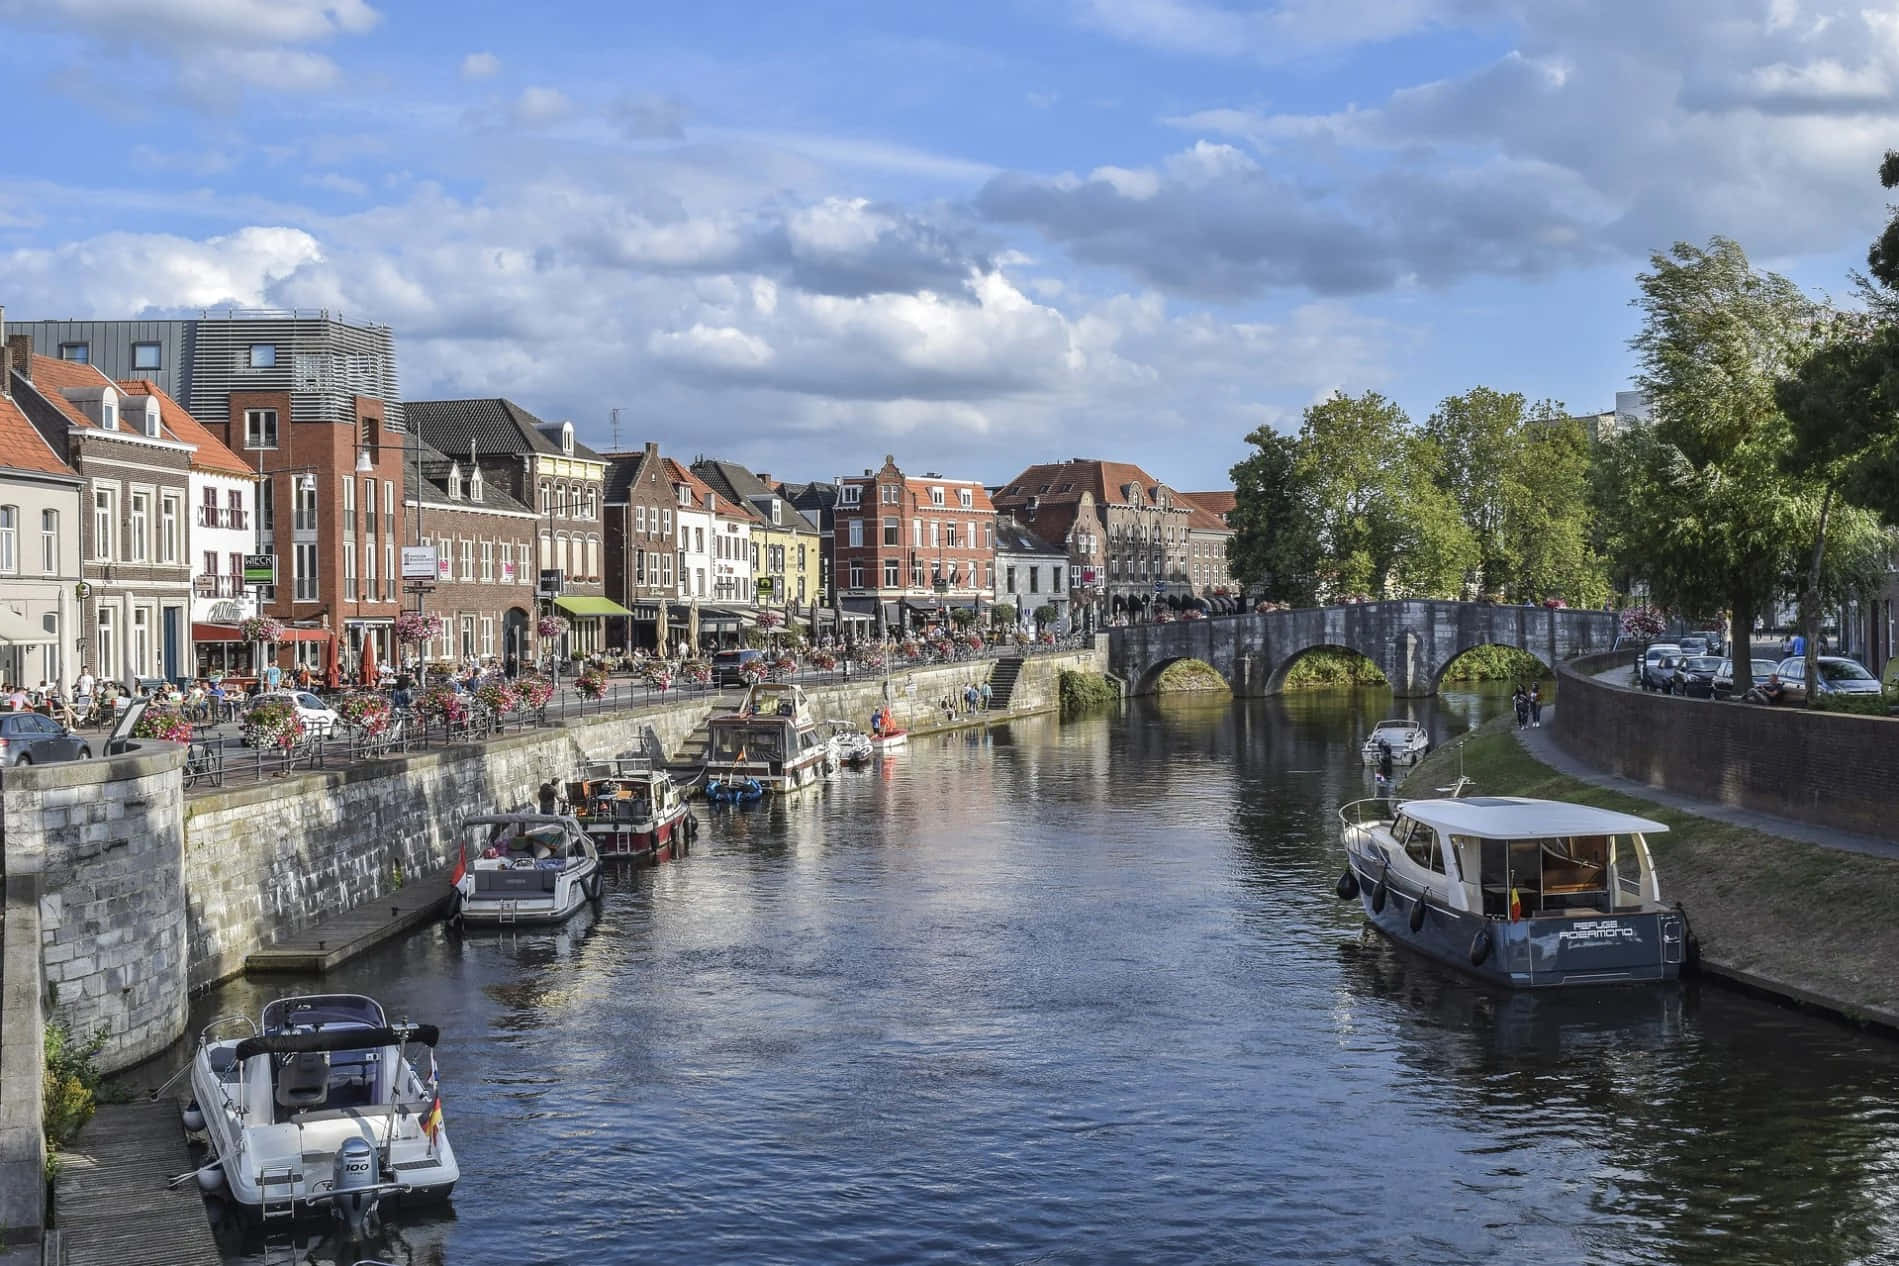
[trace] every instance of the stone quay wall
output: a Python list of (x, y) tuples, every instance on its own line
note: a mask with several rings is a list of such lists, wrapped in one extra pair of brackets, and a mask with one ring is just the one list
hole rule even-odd
[(1697, 798), (1880, 837), (1899, 838), (1892, 807), (1899, 794), (1899, 720), (1671, 697), (1613, 686), (1564, 666), (1559, 668), (1558, 703), (1551, 722), (1554, 739), (1565, 751), (1595, 768)]

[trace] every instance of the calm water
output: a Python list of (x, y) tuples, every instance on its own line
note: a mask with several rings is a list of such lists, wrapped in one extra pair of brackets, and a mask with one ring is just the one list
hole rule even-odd
[[(1468, 1262), (1710, 1263), (1899, 1261), (1892, 1208), (1899, 1158), (1899, 1047), (1707, 988), (1536, 998), (1490, 994), (1362, 934), (1360, 915), (1330, 892), (1342, 864), (1331, 819), (1338, 802), (1370, 793), (1354, 749), (1389, 699), (1335, 695), (1231, 708), (1142, 707), (1126, 719), (925, 740), (877, 772), (846, 773), (800, 802), (714, 818), (690, 860), (616, 877), (600, 910), (557, 934), (413, 937), (330, 978), (442, 1027), (447, 1120), (465, 1172), (448, 1214), (405, 1220), (379, 1253), (393, 1262), (961, 1263)], [(1416, 711), (1446, 733), (1501, 707), (1498, 695), (1470, 693)], [(203, 1000), (199, 1011), (256, 1010), (266, 993), (239, 983)], [(332, 1261), (332, 1247), (313, 1246), (299, 1260)]]

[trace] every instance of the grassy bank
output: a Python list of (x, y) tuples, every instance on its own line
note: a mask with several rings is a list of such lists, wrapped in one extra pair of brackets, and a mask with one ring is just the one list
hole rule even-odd
[(1443, 680), (1450, 682), (1513, 681), (1524, 683), (1548, 679), (1552, 674), (1534, 655), (1515, 647), (1492, 644), (1486, 644), (1471, 649), (1458, 656), (1446, 669)]
[(1702, 818), (1571, 779), (1532, 758), (1515, 739), (1509, 720), (1498, 720), (1436, 750), (1413, 770), (1403, 787), (1408, 796), (1431, 795), (1463, 772), (1473, 779), (1475, 793), (1520, 795), (1566, 800), (1630, 812), (1667, 824), (1670, 830), (1649, 839), (1666, 901), (1683, 903), (1708, 968), (1743, 973), (1761, 985), (1860, 1019), (1899, 1023), (1899, 984), (1889, 966), (1899, 959), (1899, 862), (1832, 850)]
[(1357, 686), (1388, 686), (1388, 679), (1371, 660), (1348, 651), (1328, 649), (1318, 649), (1301, 656), (1287, 673), (1281, 689), (1289, 691)]
[(1212, 666), (1198, 659), (1184, 659), (1175, 662), (1162, 671), (1156, 681), (1156, 692), (1163, 695), (1178, 694), (1195, 694), (1229, 698), (1231, 690), (1227, 682)]
[(1118, 702), (1119, 695), (1114, 686), (1102, 674), (1075, 670), (1062, 670), (1058, 680), (1060, 712), (1065, 719), (1099, 708)]

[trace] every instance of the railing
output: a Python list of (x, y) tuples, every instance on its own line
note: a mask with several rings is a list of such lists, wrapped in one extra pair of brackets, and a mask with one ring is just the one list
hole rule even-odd
[(1341, 827), (1354, 829), (1394, 820), (1398, 808), (1404, 801), (1399, 797), (1371, 797), (1343, 804), (1337, 812)]
[(193, 580), (194, 595), (203, 598), (240, 598), (246, 596), (246, 581), (240, 576), (200, 575)]
[(198, 505), (197, 526), (207, 528), (223, 528), (235, 530), (249, 530), (249, 512), (241, 508), (219, 507)]

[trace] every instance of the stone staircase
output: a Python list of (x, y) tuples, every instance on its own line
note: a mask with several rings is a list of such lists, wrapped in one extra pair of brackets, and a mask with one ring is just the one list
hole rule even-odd
[(999, 659), (994, 663), (988, 682), (992, 692), (988, 707), (993, 711), (1007, 711), (1010, 707), (1014, 688), (1024, 665), (1023, 657), (1013, 656)]

